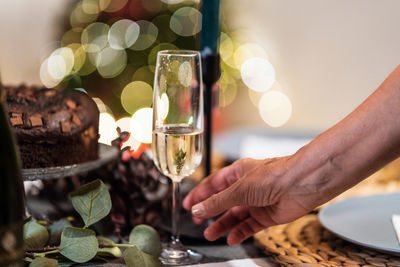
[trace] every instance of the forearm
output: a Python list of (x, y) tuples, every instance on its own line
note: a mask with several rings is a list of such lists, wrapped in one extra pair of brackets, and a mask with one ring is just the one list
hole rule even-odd
[(400, 67), (397, 67), (378, 89), (354, 111), (339, 123), (319, 136), (312, 142), (297, 152), (293, 158), (297, 167), (297, 176), (302, 177), (305, 186), (319, 185), (319, 188), (311, 188), (321, 194), (321, 201), (326, 201), (354, 185), (400, 155)]

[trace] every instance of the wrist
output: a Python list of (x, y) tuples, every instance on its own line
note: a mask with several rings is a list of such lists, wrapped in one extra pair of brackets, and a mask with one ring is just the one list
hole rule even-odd
[(333, 146), (319, 137), (311, 143), (303, 147), (299, 150), (290, 158), (288, 166), (290, 166), (291, 170), (292, 181), (293, 187), (297, 187), (296, 191), (300, 191), (300, 194), (304, 196), (304, 204), (311, 209), (312, 209), (328, 201), (336, 196), (350, 187), (351, 186), (346, 185), (346, 174), (344, 169), (341, 164), (340, 157), (340, 152)]

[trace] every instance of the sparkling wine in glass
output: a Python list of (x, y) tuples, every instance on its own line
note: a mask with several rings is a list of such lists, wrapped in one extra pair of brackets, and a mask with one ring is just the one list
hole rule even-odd
[(158, 52), (154, 86), (153, 105), (153, 134), (152, 145), (153, 157), (155, 164), (160, 171), (171, 179), (173, 183), (172, 224), (172, 234), (170, 242), (163, 250), (160, 260), (166, 265), (178, 265), (196, 263), (201, 259), (201, 255), (191, 250), (184, 248), (179, 239), (179, 218), (181, 203), (181, 199), (179, 187), (182, 179), (193, 173), (201, 163), (203, 146), (203, 105), (202, 82), (200, 54), (196, 51), (180, 50), (167, 50)]

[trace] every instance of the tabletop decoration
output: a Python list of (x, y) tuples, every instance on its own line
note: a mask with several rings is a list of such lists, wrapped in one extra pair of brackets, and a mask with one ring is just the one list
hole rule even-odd
[[(102, 222), (107, 230), (107, 233), (115, 235), (120, 241), (129, 236), (131, 229), (135, 226), (141, 224), (148, 224), (157, 229), (163, 237), (163, 233), (159, 225), (160, 219), (169, 213), (170, 190), (170, 186), (166, 177), (161, 174), (156, 168), (151, 158), (145, 153), (138, 154), (137, 151), (133, 151), (128, 147), (124, 147), (124, 141), (129, 137), (129, 133), (119, 131), (119, 136), (112, 142), (112, 146), (118, 150), (118, 155), (115, 160), (96, 169), (88, 172), (63, 179), (57, 179), (41, 180), (42, 186), (39, 188), (35, 187), (28, 191), (28, 205), (35, 219), (56, 220), (60, 218), (73, 215), (74, 210), (71, 203), (65, 203), (65, 196), (70, 192), (75, 190), (81, 185), (100, 178), (109, 189), (111, 199), (113, 204), (111, 208), (110, 215), (103, 219)], [(29, 205), (32, 199), (38, 200), (45, 203), (51, 207), (44, 212), (39, 211), (37, 206)]]
[[(129, 243), (116, 243), (106, 237), (96, 236), (96, 232), (90, 227), (104, 218), (109, 214), (112, 205), (110, 194), (106, 186), (102, 181), (98, 179), (82, 186), (78, 189), (70, 194), (70, 199), (73, 206), (80, 216), (84, 223), (83, 227), (72, 226), (67, 220), (62, 220), (54, 223), (46, 227), (47, 222), (28, 219), (24, 226), (24, 241), (26, 246), (25, 257), (25, 261), (29, 262), (31, 267), (38, 266), (59, 266), (60, 262), (84, 263), (94, 259), (107, 261), (106, 258), (117, 258), (122, 256), (128, 266), (135, 267), (143, 266), (148, 267), (163, 266), (158, 258), (161, 253), (161, 243), (160, 238), (156, 230), (147, 225), (139, 225), (132, 229), (129, 239)], [(55, 235), (58, 235), (60, 241), (58, 245), (54, 245)], [(82, 225), (80, 222), (74, 222), (74, 225)], [(123, 254), (120, 248), (124, 249)]]
[(400, 257), (371, 250), (352, 244), (337, 237), (321, 226), (316, 215), (312, 214), (303, 217), (289, 224), (271, 227), (260, 232), (255, 235), (255, 239), (256, 245), (265, 250), (265, 253), (275, 262), (283, 266), (352, 266), (356, 267), (363, 266), (367, 267), (372, 266), (392, 267), (396, 266), (400, 266)]

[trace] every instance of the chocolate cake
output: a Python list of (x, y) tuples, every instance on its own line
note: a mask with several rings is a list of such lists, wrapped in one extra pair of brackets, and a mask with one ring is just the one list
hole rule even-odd
[(6, 99), (8, 107), (10, 121), (18, 141), (23, 168), (33, 168), (62, 166), (80, 163), (94, 160), (98, 158), (98, 136), (99, 112), (97, 107), (93, 100), (84, 93), (76, 91), (68, 91), (62, 92), (52, 89), (29, 87), (23, 85), (17, 88), (11, 87), (6, 87)]

